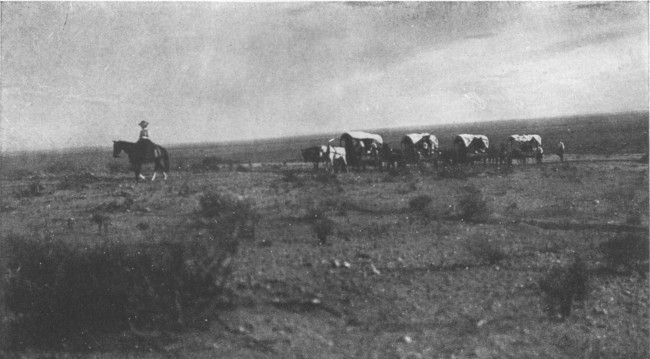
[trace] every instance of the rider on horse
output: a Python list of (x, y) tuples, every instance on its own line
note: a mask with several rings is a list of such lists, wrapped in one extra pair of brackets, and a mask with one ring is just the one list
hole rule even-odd
[(137, 140), (137, 145), (139, 149), (138, 153), (143, 153), (145, 159), (154, 158), (159, 157), (154, 153), (155, 147), (153, 143), (149, 138), (148, 122), (143, 120), (138, 124), (141, 128), (138, 141)]

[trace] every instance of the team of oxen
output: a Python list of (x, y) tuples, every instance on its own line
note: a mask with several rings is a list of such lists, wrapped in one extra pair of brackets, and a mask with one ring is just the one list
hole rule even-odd
[(372, 167), (377, 169), (388, 168), (404, 167), (410, 164), (429, 163), (436, 169), (442, 165), (471, 164), (475, 162), (510, 165), (515, 159), (525, 164), (529, 157), (541, 164), (543, 158), (542, 139), (540, 135), (513, 135), (497, 146), (490, 147), (489, 137), (483, 135), (459, 134), (454, 137), (452, 149), (441, 149), (437, 137), (429, 133), (413, 133), (404, 135), (401, 139), (399, 148), (394, 148), (384, 141), (381, 135), (360, 131), (352, 131), (341, 134), (337, 145), (333, 138), (324, 145), (310, 147), (302, 150), (303, 161), (312, 163), (315, 170), (323, 163), (325, 168), (333, 172), (346, 171), (349, 166), (357, 170)]

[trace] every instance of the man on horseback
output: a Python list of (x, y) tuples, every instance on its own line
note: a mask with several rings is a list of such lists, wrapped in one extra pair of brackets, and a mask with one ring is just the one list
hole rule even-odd
[(143, 154), (143, 160), (152, 160), (160, 156), (160, 154), (156, 153), (156, 148), (152, 141), (149, 139), (148, 122), (143, 120), (138, 124), (141, 128), (138, 141), (136, 143), (138, 147), (139, 153)]

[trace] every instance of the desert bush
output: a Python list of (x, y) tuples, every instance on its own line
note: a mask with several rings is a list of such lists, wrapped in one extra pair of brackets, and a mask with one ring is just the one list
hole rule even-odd
[(480, 262), (490, 265), (496, 265), (507, 257), (506, 253), (500, 245), (483, 236), (473, 236), (466, 243), (466, 247), (469, 253)]
[(302, 186), (304, 184), (301, 178), (298, 176), (296, 171), (292, 170), (286, 170), (282, 171), (282, 181), (285, 182), (294, 184), (298, 186)]
[(650, 247), (649, 239), (647, 233), (640, 234), (636, 233), (627, 233), (615, 237), (601, 244), (600, 248), (605, 263), (607, 267), (615, 271), (621, 271), (625, 273), (629, 273), (634, 270), (644, 273), (648, 271), (648, 266)]
[(45, 191), (45, 187), (39, 179), (33, 179), (28, 182), (26, 186), (18, 190), (14, 193), (16, 197), (20, 198), (24, 198), (35, 197), (43, 195)]
[(253, 169), (252, 168), (251, 166), (248, 166), (248, 167), (242, 164), (238, 164), (235, 168), (235, 171), (238, 172), (249, 172)]
[(393, 183), (410, 181), (414, 181), (414, 175), (412, 171), (406, 166), (399, 166), (395, 168), (388, 168), (386, 172), (387, 174), (383, 177), (382, 182), (387, 183)]
[(319, 172), (313, 175), (312, 174), (312, 179), (317, 182), (329, 185), (340, 185), (340, 182), (336, 174), (325, 172)]
[(418, 182), (414, 179), (413, 179), (408, 182), (399, 186), (397, 189), (397, 193), (400, 194), (405, 194), (413, 192), (417, 190), (417, 186)]
[(120, 212), (125, 212), (131, 209), (135, 202), (132, 196), (121, 196), (107, 202), (103, 202), (96, 206), (93, 210), (94, 211), (113, 213)]
[(631, 209), (628, 213), (627, 217), (626, 218), (626, 224), (638, 226), (642, 224), (643, 220), (643, 216), (640, 210), (638, 209)]
[(568, 317), (571, 313), (572, 307), (574, 301), (584, 301), (588, 295), (589, 287), (589, 272), (587, 266), (579, 257), (574, 259), (570, 265), (563, 267), (553, 267), (540, 279), (539, 286), (544, 296), (546, 305), (545, 308), (548, 314), (555, 317), (564, 318)]
[(192, 163), (189, 168), (194, 172), (216, 172), (220, 170), (220, 165), (228, 164), (228, 161), (220, 157), (214, 156), (207, 156), (202, 159), (200, 163)]
[(57, 190), (66, 190), (83, 188), (88, 187), (89, 184), (97, 182), (102, 181), (93, 174), (89, 173), (84, 173), (78, 174), (65, 175), (59, 182), (56, 187)]
[(240, 236), (254, 238), (254, 229), (260, 217), (258, 212), (254, 208), (252, 202), (242, 197), (223, 192), (208, 192), (201, 196), (199, 201), (200, 205), (199, 213), (203, 219), (204, 224), (206, 219), (214, 231), (214, 224), (221, 226), (217, 229), (223, 232), (227, 235), (236, 238)]
[(488, 209), (487, 202), (481, 190), (472, 185), (464, 187), (465, 194), (460, 197), (459, 204), (460, 216), (462, 220), (471, 221), (481, 221), (486, 219), (488, 215)]
[(327, 237), (334, 233), (335, 225), (333, 221), (325, 217), (321, 217), (315, 220), (312, 227), (319, 241), (319, 244), (324, 245), (327, 241)]
[(21, 349), (27, 347), (85, 349), (97, 345), (96, 335), (134, 330), (147, 332), (179, 329), (204, 325), (214, 310), (229, 304), (228, 284), (231, 273), (230, 262), (237, 249), (237, 242), (220, 232), (207, 239), (192, 234), (183, 238), (171, 238), (155, 243), (116, 243), (107, 241), (93, 245), (78, 245), (53, 239), (45, 240), (30, 237), (10, 236), (6, 242), (6, 268), (3, 273), (6, 313), (4, 323), (7, 327), (7, 343), (11, 349)]
[(431, 203), (432, 203), (433, 199), (430, 195), (421, 195), (414, 197), (409, 200), (409, 207), (411, 211), (415, 212), (422, 211)]

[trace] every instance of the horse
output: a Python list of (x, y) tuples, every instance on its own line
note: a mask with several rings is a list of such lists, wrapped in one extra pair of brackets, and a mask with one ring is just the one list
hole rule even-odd
[(386, 163), (386, 169), (396, 169), (397, 166), (402, 167), (406, 165), (405, 157), (402, 150), (396, 149), (391, 148), (388, 144), (384, 143), (379, 151), (379, 155), (382, 163)]
[(358, 171), (362, 169), (365, 170), (367, 165), (380, 169), (382, 164), (378, 148), (372, 146), (367, 150), (363, 147), (354, 147), (351, 158), (353, 159), (352, 164), (356, 169)]
[(335, 164), (338, 162), (342, 164), (342, 170), (347, 172), (347, 166), (346, 151), (344, 147), (335, 147), (328, 144), (320, 146), (320, 157), (324, 159), (331, 171), (335, 171)]
[(137, 143), (122, 141), (113, 141), (113, 158), (119, 158), (122, 151), (123, 151), (127, 154), (134, 173), (136, 182), (138, 182), (140, 178), (145, 179), (145, 178), (141, 173), (141, 168), (142, 164), (154, 162), (154, 173), (151, 180), (154, 181), (158, 170), (163, 173), (165, 181), (167, 178), (167, 173), (169, 170), (169, 158), (166, 149), (158, 145), (152, 143), (152, 151), (142, 151), (142, 147)]
[(489, 147), (487, 151), (487, 157), (488, 163), (498, 166), (502, 164), (506, 164), (508, 156), (508, 151), (505, 143), (500, 143), (499, 148), (495, 146)]
[(323, 159), (321, 152), (321, 146), (314, 146), (304, 149), (300, 150), (302, 151), (302, 155), (304, 162), (312, 162), (314, 170), (318, 169), (319, 165), (319, 164)]
[(439, 150), (439, 158), (442, 163), (447, 166), (451, 166), (455, 164), (456, 162), (456, 153), (454, 149), (441, 149), (443, 150)]

